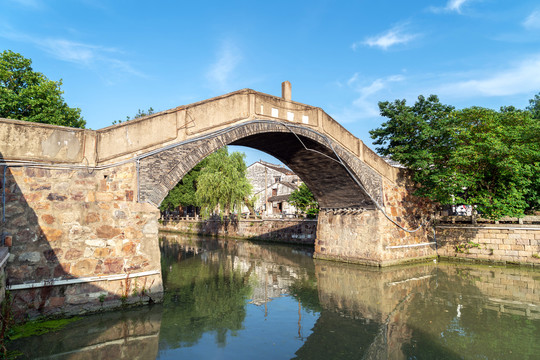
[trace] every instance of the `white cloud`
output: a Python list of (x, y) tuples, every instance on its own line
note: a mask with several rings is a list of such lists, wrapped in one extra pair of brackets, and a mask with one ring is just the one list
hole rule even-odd
[(385, 32), (376, 36), (370, 37), (365, 40), (361, 42), (357, 42), (352, 45), (352, 49), (355, 50), (361, 45), (366, 45), (372, 47), (379, 47), (385, 50), (392, 46), (400, 44), (406, 44), (420, 35), (407, 33), (403, 25), (401, 25), (392, 28)]
[(16, 41), (30, 43), (57, 59), (95, 70), (100, 73), (107, 72), (114, 72), (114, 76), (118, 76), (118, 72), (144, 77), (146, 76), (133, 68), (128, 62), (118, 59), (117, 56), (111, 55), (120, 53), (118, 49), (104, 47), (102, 46), (82, 43), (60, 38), (43, 38), (30, 36), (26, 34), (18, 32), (4, 25), (4, 30), (0, 29), (0, 37)]
[(456, 12), (461, 14), (462, 9), (466, 3), (470, 2), (472, 0), (448, 0), (448, 1), (444, 7), (430, 7), (430, 10), (437, 13), (444, 12)]
[(446, 84), (440, 87), (438, 93), (459, 98), (468, 97), (476, 97), (481, 96), (485, 97), (494, 96), (506, 96), (536, 92), (540, 87), (540, 53), (528, 58), (505, 69), (497, 71), (490, 71), (488, 75), (480, 75), (475, 78)]
[(351, 105), (342, 110), (339, 114), (335, 115), (335, 119), (342, 123), (351, 123), (363, 119), (377, 117), (379, 114), (378, 102), (381, 98), (380, 94), (388, 90), (390, 84), (404, 81), (405, 77), (401, 75), (393, 75), (369, 81), (362, 80), (360, 74), (355, 73), (346, 83), (352, 90), (358, 94)]
[(206, 74), (207, 79), (211, 83), (211, 87), (215, 88), (220, 91), (229, 90), (231, 78), (242, 58), (239, 50), (231, 41), (224, 41), (218, 53), (217, 59), (210, 67), (210, 68)]
[(522, 23), (525, 28), (532, 29), (540, 29), (540, 10), (534, 10)]

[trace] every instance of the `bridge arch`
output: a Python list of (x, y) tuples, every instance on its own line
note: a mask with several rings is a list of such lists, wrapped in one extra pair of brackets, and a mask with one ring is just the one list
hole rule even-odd
[[(407, 181), (406, 173), (391, 166), (319, 108), (245, 89), (233, 93), (176, 108), (99, 130), (77, 129), (0, 118), (0, 159), (1, 209), (0, 238), (12, 244), (7, 276), (13, 290), (25, 292), (34, 300), (34, 289), (59, 285), (74, 287), (76, 294), (60, 300), (75, 308), (82, 306), (81, 300), (101, 307), (96, 297), (85, 296), (90, 291), (86, 284), (100, 283), (106, 293), (119, 297), (126, 293), (128, 276), (150, 286), (152, 293), (161, 296), (162, 288), (158, 234), (159, 203), (192, 167), (214, 151), (226, 145), (241, 145), (264, 151), (279, 159), (301, 177), (314, 193), (323, 209), (319, 214), (315, 244), (315, 257), (382, 266), (436, 255), (431, 231), (426, 227), (409, 234), (401, 228), (415, 229), (430, 216), (430, 205), (413, 195), (414, 185)], [(50, 297), (44, 292), (43, 305)], [(50, 302), (51, 310), (60, 305)]]
[(295, 172), (310, 188), (322, 208), (368, 208), (383, 204), (382, 177), (375, 171), (332, 139), (308, 127), (271, 120), (257, 119), (245, 122), (186, 141), (166, 146), (138, 157), (140, 186), (139, 187), (139, 201), (148, 202), (156, 206), (160, 204), (170, 190), (181, 180), (184, 175), (209, 154), (226, 145), (242, 145), (262, 151), (276, 157)]

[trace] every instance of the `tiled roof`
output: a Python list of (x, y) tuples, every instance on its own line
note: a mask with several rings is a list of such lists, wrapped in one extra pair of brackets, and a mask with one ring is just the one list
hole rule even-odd
[(294, 173), (290, 170), (284, 167), (279, 165), (273, 164), (260, 160), (258, 163), (269, 168), (283, 173), (284, 174), (289, 175), (293, 175)]
[(285, 194), (287, 195), (280, 195), (272, 196), (268, 198), (268, 202), (279, 202), (288, 201), (290, 194)]

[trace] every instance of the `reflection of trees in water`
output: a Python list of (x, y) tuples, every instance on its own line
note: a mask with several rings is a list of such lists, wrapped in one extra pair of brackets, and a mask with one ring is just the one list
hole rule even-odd
[[(245, 306), (249, 298), (251, 303), (258, 305), (266, 304), (273, 297), (281, 296), (285, 293), (296, 293), (298, 298), (309, 292), (311, 298), (305, 302), (315, 309), (317, 305), (313, 295), (316, 290), (312, 260), (303, 248), (285, 247), (277, 247), (273, 245), (255, 244), (244, 241), (227, 241), (205, 238), (202, 242), (199, 238), (186, 236), (168, 236), (161, 239), (163, 281), (166, 290), (165, 295), (162, 332), (160, 338), (170, 348), (194, 345), (205, 332), (214, 331), (218, 345), (226, 346), (226, 337), (229, 330), (232, 334), (241, 329), (246, 315)], [(304, 284), (309, 290), (303, 290)], [(309, 277), (311, 267), (311, 280)]]
[(246, 314), (245, 303), (251, 293), (251, 289), (242, 272), (234, 269), (225, 252), (220, 254), (221, 261), (213, 262), (203, 262), (193, 257), (177, 262), (178, 256), (171, 251), (163, 254), (162, 263), (165, 269), (163, 273), (166, 290), (163, 308), (162, 329), (160, 336), (160, 341), (164, 342), (171, 348), (190, 346), (198, 342), (205, 332), (216, 332), (216, 343), (224, 346), (226, 342), (226, 336), (228, 331), (234, 332), (241, 329)]

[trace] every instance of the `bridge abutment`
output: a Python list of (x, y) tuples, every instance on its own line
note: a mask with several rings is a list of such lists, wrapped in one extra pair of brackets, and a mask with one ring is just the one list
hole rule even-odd
[(137, 302), (160, 301), (163, 292), (161, 274), (157, 222), (160, 213), (153, 205), (136, 203), (136, 168), (134, 162), (105, 170), (80, 169), (76, 170), (39, 167), (7, 167), (5, 182), (5, 221), (2, 231), (4, 237), (11, 246), (7, 270), (8, 286), (13, 296), (15, 313), (32, 317), (60, 313), (70, 314), (91, 311)]

